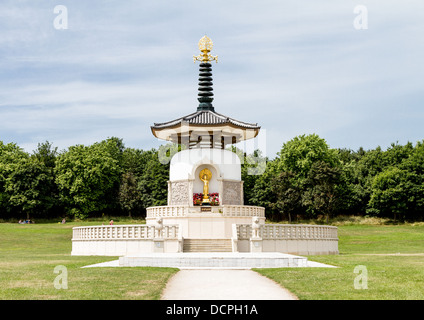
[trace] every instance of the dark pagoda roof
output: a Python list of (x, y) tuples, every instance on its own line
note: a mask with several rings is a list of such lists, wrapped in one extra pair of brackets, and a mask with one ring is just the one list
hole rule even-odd
[(257, 124), (252, 124), (240, 121), (221, 114), (211, 110), (201, 110), (185, 116), (171, 121), (160, 123), (155, 123), (151, 130), (156, 129), (171, 128), (169, 127), (179, 126), (183, 124), (187, 124), (197, 126), (213, 126), (226, 124), (241, 128), (252, 129), (261, 129)]
[[(151, 128), (153, 135), (158, 138), (180, 144), (184, 137), (190, 137), (189, 141), (192, 145), (199, 136), (214, 136), (214, 138), (222, 148), (229, 143), (237, 143), (244, 140), (252, 139), (258, 135), (260, 128), (257, 124), (252, 124), (240, 121), (223, 115), (211, 110), (201, 110), (185, 116), (171, 121), (160, 123), (155, 123)], [(226, 142), (221, 140), (222, 137)]]

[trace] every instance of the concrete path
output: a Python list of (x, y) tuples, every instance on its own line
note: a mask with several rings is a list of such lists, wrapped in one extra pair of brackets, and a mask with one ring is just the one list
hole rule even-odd
[(161, 299), (164, 300), (297, 300), (297, 297), (271, 280), (251, 270), (207, 269), (209, 270), (197, 269), (190, 270), (184, 269), (175, 274), (168, 282)]

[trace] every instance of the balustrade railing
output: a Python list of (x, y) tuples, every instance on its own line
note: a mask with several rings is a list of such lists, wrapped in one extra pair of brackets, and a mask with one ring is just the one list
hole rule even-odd
[(152, 218), (163, 217), (181, 217), (186, 216), (189, 206), (157, 206), (155, 207), (150, 207), (146, 209), (147, 217), (149, 218), (154, 217)]
[[(259, 229), (259, 235), (263, 240), (296, 239), (333, 239), (338, 240), (337, 231), (337, 227), (331, 226), (307, 225), (291, 225), (269, 224), (262, 224)], [(237, 240), (247, 240), (251, 238), (252, 234), (252, 224), (237, 224)]]
[(236, 216), (247, 217), (245, 216), (254, 217), (254, 216), (261, 217), (265, 217), (265, 208), (261, 207), (254, 206), (234, 205), (224, 205), (222, 211), (223, 209), (223, 215), (226, 216)]
[[(215, 210), (212, 212), (218, 212), (224, 216), (239, 217), (265, 217), (265, 208), (261, 207), (252, 206), (236, 205), (225, 205), (221, 206), (211, 206)], [(147, 218), (168, 217), (183, 217), (187, 216), (191, 209), (196, 210), (196, 209), (200, 210), (201, 207), (177, 206), (158, 206), (147, 208)], [(202, 214), (208, 214), (203, 212), (202, 212)]]
[(179, 225), (163, 225), (162, 229), (158, 229), (153, 225), (109, 225), (105, 226), (95, 226), (73, 227), (73, 236), (72, 240), (110, 240), (114, 239), (119, 240), (144, 239), (162, 238), (167, 239), (177, 239), (179, 236)]

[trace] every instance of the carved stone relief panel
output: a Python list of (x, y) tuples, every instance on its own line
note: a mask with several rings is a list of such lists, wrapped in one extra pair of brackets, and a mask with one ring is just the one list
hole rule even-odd
[(222, 205), (241, 205), (243, 204), (242, 193), (242, 182), (236, 181), (225, 181), (224, 179), (223, 184)]
[(173, 181), (175, 182), (170, 182), (170, 205), (189, 205), (189, 199), (190, 201), (189, 192), (189, 182), (187, 181)]

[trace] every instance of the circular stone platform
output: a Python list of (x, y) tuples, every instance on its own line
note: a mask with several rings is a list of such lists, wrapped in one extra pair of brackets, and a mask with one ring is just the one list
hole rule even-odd
[(130, 255), (119, 258), (119, 265), (129, 267), (143, 266), (162, 267), (189, 268), (269, 268), (292, 267), (307, 267), (307, 258), (299, 256), (275, 252), (251, 253), (229, 253), (225, 252), (221, 253), (204, 252), (202, 253), (165, 253), (167, 254), (154, 253)]

